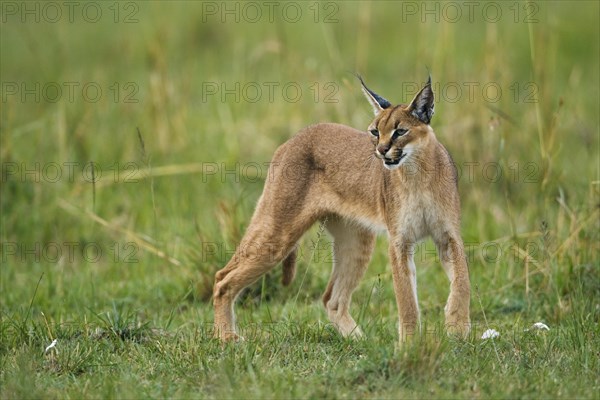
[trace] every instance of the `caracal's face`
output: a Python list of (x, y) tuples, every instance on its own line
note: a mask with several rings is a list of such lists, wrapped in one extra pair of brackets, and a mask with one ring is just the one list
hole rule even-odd
[(378, 113), (368, 129), (375, 147), (375, 155), (383, 161), (384, 167), (390, 170), (396, 169), (409, 160), (418, 151), (419, 147), (424, 145), (431, 130), (429, 126), (413, 116), (408, 109), (408, 105), (397, 105), (383, 109)]

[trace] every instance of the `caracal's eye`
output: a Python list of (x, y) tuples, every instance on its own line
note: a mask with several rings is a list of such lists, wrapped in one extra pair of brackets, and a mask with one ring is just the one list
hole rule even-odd
[(371, 134), (372, 135), (375, 137), (379, 137), (379, 131), (377, 129), (373, 129), (369, 131)]
[(407, 129), (399, 128), (395, 130), (394, 131), (392, 136), (392, 140), (394, 140), (406, 134), (408, 131)]

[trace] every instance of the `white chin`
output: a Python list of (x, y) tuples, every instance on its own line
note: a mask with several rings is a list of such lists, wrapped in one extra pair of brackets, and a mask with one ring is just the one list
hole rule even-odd
[(407, 161), (409, 154), (407, 153), (404, 154), (406, 155), (403, 155), (399, 162), (395, 164), (386, 164), (385, 161), (383, 163), (385, 168), (389, 170), (394, 170), (398, 168)]
[(399, 168), (402, 163), (403, 160), (401, 160), (401, 162), (397, 164), (387, 164), (384, 162), (383, 164), (386, 169), (390, 170), (394, 170), (398, 168)]

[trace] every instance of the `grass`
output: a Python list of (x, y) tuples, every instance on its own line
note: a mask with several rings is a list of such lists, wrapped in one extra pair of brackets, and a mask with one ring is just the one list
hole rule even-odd
[[(273, 24), (263, 17), (258, 23), (211, 17), (200, 3), (179, 7), (160, 2), (139, 3), (135, 23), (115, 23), (113, 11), (103, 4), (103, 18), (92, 24), (78, 16), (52, 23), (7, 14), (0, 28), (2, 91), (0, 153), (3, 168), (0, 187), (1, 245), (0, 395), (4, 398), (138, 398), (142, 397), (263, 398), (369, 397), (378, 398), (598, 398), (600, 383), (600, 279), (598, 63), (598, 3), (584, 2), (502, 3), (502, 19), (488, 24), (480, 14), (454, 22), (409, 15), (401, 2), (319, 3), (318, 24), (309, 3), (301, 3), (303, 17), (293, 24), (276, 15)], [(408, 101), (426, 74), (430, 69), (438, 101), (432, 126), (461, 169), (462, 233), (467, 246), (472, 284), (472, 336), (462, 342), (446, 337), (441, 328), (448, 285), (430, 240), (419, 245), (416, 258), (424, 334), (402, 349), (397, 345), (397, 315), (386, 252), (387, 240), (379, 237), (369, 270), (355, 294), (352, 310), (368, 340), (344, 341), (329, 324), (320, 302), (331, 269), (330, 239), (315, 226), (302, 241), (296, 281), (283, 289), (279, 267), (247, 290), (237, 304), (238, 321), (247, 341), (223, 346), (211, 339), (213, 273), (224, 265), (243, 234), (263, 185), (266, 164), (277, 147), (304, 125), (330, 120), (365, 129), (372, 116), (350, 72), (359, 71), (373, 89), (394, 102)], [(92, 82), (104, 93), (95, 103), (86, 98), (79, 89)], [(255, 102), (251, 90), (275, 82), (272, 100), (265, 89)], [(303, 92), (295, 102), (281, 89), (289, 83)], [(535, 24), (523, 22), (530, 3), (538, 7)], [(479, 339), (488, 327), (501, 332), (494, 341)], [(51, 99), (53, 82), (64, 90), (55, 103)], [(79, 83), (71, 102), (64, 83)], [(532, 323), (542, 321), (550, 331), (530, 330)], [(132, 11), (122, 4), (119, 22)], [(332, 10), (337, 21), (322, 23)], [(34, 94), (21, 93), (23, 82)], [(57, 346), (44, 352), (55, 338)]]

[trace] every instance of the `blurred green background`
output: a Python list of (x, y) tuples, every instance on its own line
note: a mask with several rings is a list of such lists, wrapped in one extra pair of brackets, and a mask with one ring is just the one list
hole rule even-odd
[[(52, 328), (124, 305), (150, 325), (184, 327), (211, 322), (210, 294), (214, 272), (223, 266), (243, 234), (266, 178), (266, 165), (276, 148), (303, 126), (327, 120), (365, 129), (373, 116), (352, 73), (359, 72), (373, 90), (393, 102), (408, 102), (431, 72), (437, 103), (432, 125), (440, 141), (449, 149), (461, 172), (460, 186), (464, 240), (468, 244), (472, 282), (481, 295), (482, 308), (473, 306), (475, 324), (483, 324), (483, 308), (490, 320), (502, 315), (504, 322), (537, 318), (556, 324), (579, 308), (598, 316), (598, 305), (578, 303), (582, 298), (595, 303), (600, 295), (598, 199), (599, 99), (599, 3), (593, 1), (503, 2), (150, 2), (81, 2), (71, 8), (59, 2), (3, 2), (0, 40), (2, 95), (0, 129), (2, 172), (0, 196), (2, 260), (3, 355), (9, 355), (33, 339), (19, 338), (9, 322), (21, 315), (36, 322), (43, 311)], [(285, 303), (301, 307), (308, 321), (326, 319), (318, 304), (330, 272), (327, 240), (315, 228), (304, 238), (298, 278), (291, 289), (279, 290), (279, 268), (244, 294), (238, 312), (240, 324), (265, 320), (264, 300), (269, 302), (275, 320), (289, 315)], [(391, 284), (381, 288), (386, 306), (368, 309), (374, 282), (389, 275), (385, 238), (380, 238), (368, 274), (354, 297), (365, 324), (375, 320), (393, 324), (396, 317)], [(424, 243), (417, 257), (421, 307), (427, 319), (440, 320), (448, 288), (430, 242)]]

